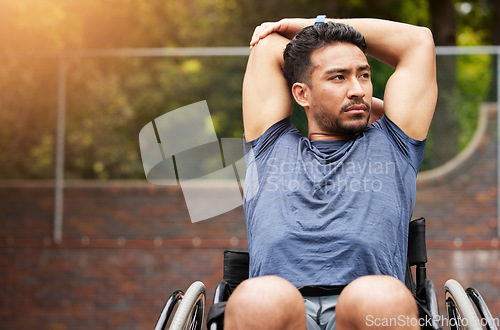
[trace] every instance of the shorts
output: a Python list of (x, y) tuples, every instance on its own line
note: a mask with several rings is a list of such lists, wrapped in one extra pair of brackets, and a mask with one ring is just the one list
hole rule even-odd
[(330, 295), (326, 296), (303, 296), (306, 308), (306, 324), (308, 330), (335, 330), (336, 328), (335, 308), (339, 297), (339, 295)]

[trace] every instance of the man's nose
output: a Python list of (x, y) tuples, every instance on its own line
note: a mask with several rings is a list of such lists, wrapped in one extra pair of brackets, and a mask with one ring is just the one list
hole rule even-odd
[(361, 83), (358, 79), (354, 78), (352, 78), (350, 83), (348, 93), (348, 97), (352, 99), (353, 98), (363, 98), (366, 94)]

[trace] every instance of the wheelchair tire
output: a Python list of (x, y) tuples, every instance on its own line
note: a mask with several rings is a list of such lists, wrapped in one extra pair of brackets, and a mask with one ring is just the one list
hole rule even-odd
[(445, 284), (445, 303), (448, 316), (448, 321), (450, 329), (459, 329), (482, 330), (481, 323), (471, 302), (468, 297), (463, 288), (456, 280), (450, 279)]
[(201, 330), (204, 322), (206, 299), (206, 290), (205, 286), (201, 281), (197, 281), (190, 286), (184, 295), (173, 318), (171, 325), (169, 329), (174, 330), (182, 330), (186, 329), (195, 330)]

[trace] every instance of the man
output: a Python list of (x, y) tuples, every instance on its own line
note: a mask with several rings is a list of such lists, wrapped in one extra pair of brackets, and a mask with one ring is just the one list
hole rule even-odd
[[(417, 309), (412, 296), (403, 284), (406, 261), (408, 224), (414, 208), (417, 174), (423, 158), (427, 133), (432, 119), (437, 97), (434, 42), (429, 29), (394, 22), (372, 19), (329, 20), (325, 23), (314, 24), (314, 20), (300, 19), (286, 19), (273, 23), (264, 23), (256, 29), (251, 42), (251, 50), (243, 85), (243, 115), (247, 154), (247, 173), (244, 204), (250, 255), (250, 278), (238, 287), (228, 301), (225, 319), (226, 329), (354, 329), (386, 327), (397, 328), (418, 328)], [(381, 108), (380, 103), (372, 98), (371, 70), (365, 55), (365, 46), (367, 54), (394, 67), (394, 71), (386, 85), (383, 108), (384, 116), (374, 123), (374, 111)], [(308, 121), (308, 137), (303, 137), (290, 123), (293, 102), (291, 96), (304, 108)]]

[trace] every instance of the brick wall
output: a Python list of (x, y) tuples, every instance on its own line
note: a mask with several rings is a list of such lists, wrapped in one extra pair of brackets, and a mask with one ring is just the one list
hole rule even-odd
[[(0, 189), (0, 329), (85, 329), (145, 329), (152, 328), (165, 301), (172, 291), (187, 288), (192, 281), (201, 280), (207, 285), (209, 298), (213, 295), (213, 288), (222, 275), (222, 252), (224, 248), (245, 249), (247, 245), (244, 220), (241, 207), (216, 218), (191, 224), (180, 189), (176, 187), (159, 187), (143, 182), (71, 182), (65, 188), (63, 240), (59, 245), (52, 243), (54, 190), (51, 182), (2, 182)], [(460, 163), (451, 171), (432, 179), (420, 180), (415, 215), (425, 215), (428, 220), (428, 275), (435, 283), (441, 305), (443, 301), (443, 285), (448, 278), (455, 278), (465, 286), (473, 286), (480, 290), (491, 309), (493, 316), (500, 318), (500, 245), (497, 237), (496, 114), (489, 112), (487, 128), (470, 157)]]
[(62, 243), (58, 245), (52, 242), (53, 187), (47, 183), (4, 183), (0, 189), (1, 230), (0, 237), (0, 316), (0, 329), (76, 329), (83, 328), (104, 329), (142, 329), (153, 328), (160, 311), (171, 292), (177, 289), (186, 289), (194, 280), (202, 280), (208, 288), (210, 298), (216, 284), (222, 277), (222, 252), (224, 248), (246, 249), (246, 232), (241, 207), (211, 220), (191, 224), (180, 189), (175, 187), (159, 187), (144, 183), (115, 182), (111, 183), (72, 183), (65, 188), (64, 235)]

